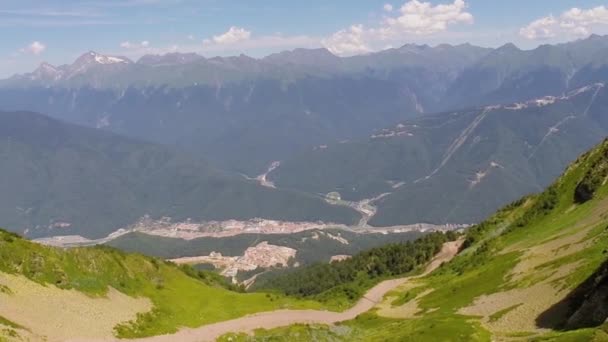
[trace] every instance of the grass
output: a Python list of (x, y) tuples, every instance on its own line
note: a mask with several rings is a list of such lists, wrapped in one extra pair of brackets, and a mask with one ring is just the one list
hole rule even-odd
[(20, 337), (19, 333), (15, 330), (29, 330), (22, 326), (5, 318), (0, 315), (0, 342), (6, 342), (19, 339)]
[[(452, 314), (456, 313), (458, 309), (465, 307), (473, 302), (475, 298), (485, 294), (489, 294), (497, 291), (503, 287), (505, 278), (510, 270), (515, 266), (518, 261), (520, 254), (519, 252), (513, 252), (508, 254), (504, 254), (488, 260), (481, 266), (477, 266), (462, 273), (454, 272), (454, 269), (444, 268), (444, 272), (438, 273), (428, 278), (428, 285), (436, 290), (418, 300), (419, 305), (423, 310), (427, 310), (438, 308), (440, 312), (447, 314)], [(456, 270), (461, 267), (458, 263), (466, 263), (466, 259), (456, 260), (453, 266)]]
[(531, 342), (604, 342), (608, 341), (608, 334), (600, 329), (583, 329), (569, 332), (549, 333), (545, 335), (527, 339)]
[(12, 293), (11, 289), (6, 286), (5, 286), (1, 284), (0, 285), (0, 293), (8, 294), (12, 294)]
[(3, 325), (11, 328), (18, 329), (27, 330), (22, 326), (7, 319), (1, 316), (0, 317), (0, 325)]
[(318, 325), (295, 325), (269, 330), (259, 330), (255, 332), (255, 336), (249, 336), (242, 334), (228, 334), (221, 337), (218, 341), (250, 342), (257, 341), (348, 341), (414, 341), (418, 342), (451, 341), (489, 341), (490, 335), (478, 324), (468, 322), (465, 317), (454, 317), (434, 316), (432, 320), (404, 320), (383, 318), (371, 313), (361, 315), (355, 319), (333, 327)]
[(221, 337), (216, 341), (221, 342), (243, 342), (266, 341), (274, 341), (278, 342), (282, 341), (297, 342), (322, 341), (341, 341), (351, 336), (352, 329), (346, 326), (335, 326), (331, 327), (323, 325), (303, 325), (297, 324), (287, 327), (270, 330), (256, 329), (255, 336), (250, 336), (246, 334), (228, 334)]
[(206, 324), (230, 319), (257, 312), (285, 308), (299, 308), (318, 309), (322, 306), (317, 302), (299, 300), (278, 295), (261, 293), (246, 294), (230, 291), (214, 277), (204, 272), (193, 272), (163, 261), (134, 254), (126, 254), (107, 247), (81, 248), (65, 250), (38, 245), (19, 238), (12, 234), (0, 231), (0, 272), (22, 275), (37, 283), (56, 286), (63, 289), (75, 289), (93, 297), (105, 296), (110, 286), (132, 297), (146, 297), (152, 301), (154, 308), (152, 312), (141, 314), (135, 322), (129, 322), (116, 327), (116, 336), (130, 338), (172, 333), (181, 327), (196, 327)]
[(0, 342), (7, 342), (16, 340), (20, 339), (20, 335), (14, 330), (9, 328), (5, 328), (5, 329), (0, 330)]
[(405, 292), (401, 292), (401, 293), (397, 291), (393, 292), (389, 292), (385, 297), (394, 296), (398, 297), (391, 302), (391, 307), (396, 307), (404, 305), (415, 298), (426, 289), (422, 286), (419, 287), (413, 288)]

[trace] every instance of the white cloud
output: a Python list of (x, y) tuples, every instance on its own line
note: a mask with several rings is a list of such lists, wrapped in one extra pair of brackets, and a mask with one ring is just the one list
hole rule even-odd
[(233, 44), (244, 41), (248, 40), (251, 36), (251, 32), (239, 27), (231, 26), (228, 31), (220, 35), (214, 36), (210, 39), (207, 39), (203, 42), (206, 44), (221, 44), (219, 45), (228, 44)]
[(401, 8), (399, 17), (393, 18), (388, 18), (381, 29), (387, 34), (399, 35), (402, 34), (431, 34), (447, 30), (447, 25), (461, 23), (471, 24), (474, 20), (472, 14), (465, 11), (467, 6), (464, 0), (456, 0), (451, 4), (441, 4), (434, 6), (429, 2), (421, 2), (417, 0), (413, 0), (405, 3)]
[(20, 50), (23, 53), (28, 53), (36, 55), (40, 54), (46, 50), (46, 45), (38, 41), (35, 41), (31, 43), (31, 44), (24, 48)]
[(127, 49), (138, 49), (147, 48), (150, 46), (150, 42), (146, 40), (145, 40), (138, 43), (132, 43), (129, 41), (125, 41), (121, 43), (120, 42), (120, 47)]
[(341, 30), (335, 33), (329, 38), (322, 40), (322, 44), (326, 47), (333, 53), (337, 55), (352, 55), (370, 52), (373, 50), (366, 44), (366, 35), (365, 28), (361, 25), (354, 25), (347, 29)]
[(363, 53), (380, 49), (391, 42), (402, 43), (408, 38), (424, 35), (430, 35), (446, 31), (450, 25), (461, 24), (471, 24), (475, 21), (473, 15), (466, 11), (467, 3), (463, 0), (455, 0), (451, 3), (434, 5), (429, 2), (412, 0), (404, 3), (398, 10), (396, 15), (387, 17), (376, 27), (366, 28), (362, 25), (353, 25), (348, 29), (340, 30), (322, 41), (323, 45), (332, 52), (339, 55), (349, 55)]
[(544, 40), (560, 36), (566, 38), (578, 38), (587, 36), (595, 29), (599, 27), (608, 25), (608, 9), (604, 6), (599, 6), (594, 8), (588, 9), (572, 8), (562, 13), (559, 17), (549, 16), (538, 19), (521, 28), (519, 32), (522, 37), (531, 40)]
[(555, 37), (554, 27), (557, 27), (558, 22), (552, 15), (550, 16), (538, 19), (532, 22), (527, 26), (520, 29), (520, 35), (528, 39), (535, 40), (540, 40), (547, 39)]
[(393, 11), (393, 7), (392, 5), (387, 3), (387, 5), (386, 3), (383, 7), (384, 11), (388, 12), (392, 12)]

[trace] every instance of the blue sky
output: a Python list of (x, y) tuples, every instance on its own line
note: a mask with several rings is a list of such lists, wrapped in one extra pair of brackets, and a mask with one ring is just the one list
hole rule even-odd
[(532, 48), (538, 45), (582, 38), (591, 33), (608, 34), (608, 10), (606, 1), (532, 0), (401, 0), (315, 0), (299, 1), (277, 0), (57, 0), (0, 0), (0, 77), (30, 71), (44, 60), (57, 65), (71, 62), (81, 54), (89, 50), (125, 56), (135, 59), (146, 53), (197, 52), (206, 56), (244, 54), (258, 57), (277, 51), (299, 47), (326, 47), (336, 54), (349, 55), (371, 52), (408, 43), (451, 44), (467, 42), (477, 45), (495, 47), (510, 41), (523, 48)]

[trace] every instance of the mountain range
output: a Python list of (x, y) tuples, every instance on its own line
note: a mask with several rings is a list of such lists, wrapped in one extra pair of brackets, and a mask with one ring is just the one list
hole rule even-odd
[(607, 75), (608, 37), (594, 35), (586, 39), (559, 45), (544, 45), (532, 50), (521, 50), (510, 43), (495, 50), (468, 45), (408, 45), (371, 54), (344, 58), (335, 56), (325, 49), (296, 49), (257, 59), (246, 56), (204, 58), (200, 55), (173, 53), (161, 56), (147, 55), (134, 62), (125, 57), (104, 55), (90, 51), (71, 64), (56, 67), (44, 62), (36, 71), (0, 81), (0, 110), (27, 110), (44, 113), (63, 120), (153, 142), (171, 145), (196, 153), (224, 168), (254, 176), (263, 172), (271, 162), (284, 159), (309, 148), (367, 136), (374, 130), (385, 128), (407, 119), (426, 114), (472, 107), (522, 101), (549, 95), (558, 96), (578, 88), (604, 80)]
[[(239, 183), (262, 174), (281, 189), (318, 201), (329, 192), (338, 192), (343, 200), (372, 202), (378, 210), (368, 223), (379, 227), (413, 223), (474, 223), (516, 197), (544, 188), (572, 159), (606, 135), (604, 82), (608, 79), (608, 36), (594, 36), (565, 44), (541, 46), (533, 50), (522, 50), (510, 44), (492, 50), (468, 45), (409, 45), (361, 56), (340, 58), (323, 49), (296, 49), (257, 59), (245, 56), (207, 58), (194, 54), (147, 55), (134, 62), (125, 57), (88, 52), (71, 64), (56, 67), (45, 63), (33, 72), (0, 81), (0, 110), (40, 112), (64, 122), (90, 127), (93, 131), (109, 132), (179, 152), (189, 159), (203, 159), (228, 174), (243, 174)], [(352, 222), (358, 214), (348, 211), (337, 216), (322, 214), (280, 215), (254, 211), (236, 217), (299, 218)], [(48, 226), (48, 218), (29, 226)], [(216, 212), (234, 213), (220, 205)]]
[(28, 110), (44, 113), (59, 119), (150, 141), (177, 146), (199, 154), (223, 167), (253, 176), (263, 171), (268, 164), (311, 146), (340, 141), (368, 134), (371, 128), (380, 128), (433, 109), (452, 80), (468, 66), (490, 51), (469, 45), (431, 47), (424, 45), (408, 45), (367, 56), (340, 58), (323, 49), (298, 49), (257, 59), (245, 56), (205, 58), (194, 54), (170, 54), (162, 56), (145, 56), (134, 62), (122, 57), (105, 56), (91, 51), (78, 58), (73, 64), (55, 67), (45, 63), (32, 73), (13, 77), (0, 82), (0, 110)]

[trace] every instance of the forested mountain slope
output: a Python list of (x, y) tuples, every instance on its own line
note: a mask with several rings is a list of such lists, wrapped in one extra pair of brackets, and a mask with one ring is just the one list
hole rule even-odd
[(262, 218), (271, 218), (295, 221), (318, 221), (352, 223), (358, 221), (358, 214), (349, 208), (333, 206), (314, 196), (264, 187), (253, 181), (219, 171), (204, 161), (165, 147), (124, 138), (111, 133), (64, 123), (38, 114), (23, 112), (0, 112), (0, 193), (0, 224), (31, 237), (75, 234), (93, 238), (102, 237), (118, 229), (133, 224), (146, 215), (152, 218), (170, 217), (176, 222), (188, 220), (216, 220)]
[(442, 113), (409, 120), (377, 132), (365, 139), (314, 149), (286, 160), (268, 176), (277, 186), (322, 194), (338, 191), (343, 199), (357, 201), (386, 194), (375, 202), (379, 209), (369, 224), (381, 226), (421, 222), (440, 223), (472, 223), (481, 221), (495, 210), (525, 194), (536, 192), (550, 184), (570, 162), (608, 135), (608, 120), (605, 114), (608, 107), (608, 92), (602, 82), (580, 88), (561, 96), (548, 96), (523, 102)]

